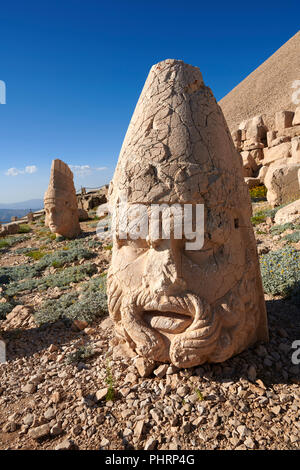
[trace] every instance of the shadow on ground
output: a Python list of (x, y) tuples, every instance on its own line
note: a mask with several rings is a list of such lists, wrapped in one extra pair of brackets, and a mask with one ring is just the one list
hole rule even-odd
[[(242, 378), (248, 379), (249, 366), (254, 366), (257, 373), (256, 379), (261, 379), (267, 387), (277, 383), (300, 383), (300, 364), (293, 364), (292, 356), (295, 351), (292, 347), (293, 342), (300, 339), (300, 306), (286, 299), (266, 301), (268, 315), (270, 342), (257, 344), (238, 355), (220, 364), (204, 364), (200, 368), (187, 369), (185, 373), (201, 375), (215, 382), (236, 381)], [(30, 329), (6, 331), (3, 336), (8, 341), (7, 348), (7, 360), (11, 361), (18, 358), (31, 356), (44, 351), (52, 344), (59, 346), (67, 343), (75, 338), (80, 338), (83, 342), (89, 340), (89, 336), (84, 336), (80, 333), (75, 331), (67, 324), (62, 321)]]
[(43, 326), (27, 329), (18, 329), (7, 331), (2, 334), (4, 340), (7, 342), (6, 355), (8, 361), (12, 361), (20, 358), (33, 356), (34, 354), (43, 352), (49, 348), (49, 346), (53, 344), (60, 347), (75, 339), (81, 340), (83, 343), (89, 340), (89, 336), (85, 335), (81, 332), (73, 330), (69, 324), (62, 321), (58, 321), (54, 323), (42, 325)]

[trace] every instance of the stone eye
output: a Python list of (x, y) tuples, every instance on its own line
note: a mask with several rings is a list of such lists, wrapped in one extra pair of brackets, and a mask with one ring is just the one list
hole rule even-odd
[(236, 218), (234, 220), (234, 226), (235, 228), (239, 228), (239, 220), (240, 219)]

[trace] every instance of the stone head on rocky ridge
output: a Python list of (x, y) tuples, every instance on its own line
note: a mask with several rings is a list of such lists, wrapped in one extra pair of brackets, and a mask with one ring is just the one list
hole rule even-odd
[[(110, 314), (114, 322), (117, 337), (137, 354), (159, 362), (170, 362), (179, 367), (189, 367), (206, 362), (221, 362), (259, 340), (267, 340), (268, 336), (265, 306), (255, 241), (251, 221), (251, 205), (247, 187), (244, 183), (241, 160), (235, 148), (224, 117), (210, 89), (204, 84), (200, 70), (181, 61), (169, 59), (154, 65), (151, 69), (131, 120), (120, 154), (117, 167), (109, 191), (109, 202), (114, 212), (126, 201), (129, 221), (125, 238), (116, 225), (112, 254), (112, 260), (108, 275), (108, 297)], [(161, 230), (159, 236), (133, 236), (129, 229), (132, 213), (141, 206), (151, 211), (154, 205), (169, 207), (175, 205), (182, 215), (187, 205), (204, 207), (204, 242), (201, 249), (187, 249), (186, 239), (175, 237), (174, 225), (167, 238)]]
[(76, 194), (73, 179), (73, 174), (68, 165), (59, 159), (52, 160), (50, 180), (49, 185), (44, 197), (45, 215), (45, 225), (49, 227), (52, 232), (68, 238), (75, 238), (80, 232), (80, 228), (78, 214), (78, 208)]

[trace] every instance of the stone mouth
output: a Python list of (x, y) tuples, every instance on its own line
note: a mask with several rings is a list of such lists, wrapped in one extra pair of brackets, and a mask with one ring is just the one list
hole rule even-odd
[(142, 313), (142, 317), (147, 324), (152, 328), (160, 331), (168, 333), (177, 334), (184, 332), (191, 324), (193, 320), (191, 314), (187, 313), (180, 313), (171, 311), (149, 310), (144, 310)]

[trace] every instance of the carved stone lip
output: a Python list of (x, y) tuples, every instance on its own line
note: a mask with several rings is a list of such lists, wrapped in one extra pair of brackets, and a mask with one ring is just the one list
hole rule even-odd
[(164, 332), (176, 334), (180, 333), (186, 330), (191, 324), (193, 320), (190, 315), (179, 314), (175, 312), (145, 311), (143, 313), (143, 318), (145, 321), (151, 328)]
[(170, 303), (159, 304), (152, 302), (143, 308), (141, 316), (148, 325), (152, 328), (158, 330), (162, 332), (177, 334), (182, 332), (186, 330), (192, 323), (194, 318), (194, 314), (179, 304), (175, 305)]

